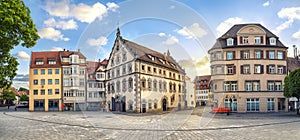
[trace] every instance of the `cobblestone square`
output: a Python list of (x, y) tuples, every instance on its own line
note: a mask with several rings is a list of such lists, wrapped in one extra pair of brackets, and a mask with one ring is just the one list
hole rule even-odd
[(295, 115), (295, 112), (283, 113), (233, 113), (228, 116), (225, 114), (211, 114), (209, 108), (192, 110), (172, 111), (167, 113), (157, 114), (143, 114), (98, 112), (94, 111), (80, 112), (29, 112), (22, 110), (15, 111), (2, 108), (0, 115), (0, 139), (10, 139), (14, 140), (27, 139), (97, 139), (124, 139), (129, 140), (142, 139), (146, 140), (155, 139), (166, 139), (171, 140), (176, 139), (188, 140), (193, 139), (197, 140), (202, 139), (295, 139), (299, 139), (300, 135), (300, 117)]

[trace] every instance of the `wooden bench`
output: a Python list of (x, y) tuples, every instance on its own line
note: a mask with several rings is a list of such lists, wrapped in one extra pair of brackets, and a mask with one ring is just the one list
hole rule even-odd
[(227, 115), (229, 115), (230, 109), (231, 108), (213, 108), (212, 111), (214, 113), (227, 113)]

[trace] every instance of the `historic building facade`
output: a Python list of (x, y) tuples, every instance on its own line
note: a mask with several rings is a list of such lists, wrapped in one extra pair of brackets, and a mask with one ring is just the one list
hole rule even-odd
[(108, 63), (106, 69), (106, 80), (107, 102), (108, 108), (114, 111), (143, 112), (149, 112), (162, 110), (166, 110), (177, 107), (179, 108), (183, 107), (185, 103), (183, 98), (185, 86), (185, 72), (168, 53), (162, 54), (145, 47), (124, 39), (120, 36), (120, 32), (118, 28), (117, 35), (114, 45), (110, 54)]
[(268, 112), (287, 111), (287, 100), (283, 95), (283, 88), (284, 78), (287, 74), (287, 48), (281, 42), (278, 37), (260, 24), (238, 24), (240, 25), (235, 25), (223, 35), (217, 39), (215, 44), (208, 52), (211, 57), (211, 91), (214, 97), (214, 107), (230, 107), (231, 111), (242, 112)]
[(211, 77), (210, 75), (206, 75), (204, 76), (196, 76), (194, 80), (196, 96), (196, 106), (204, 106), (208, 104), (209, 98), (209, 86)]
[(99, 110), (105, 108), (105, 100), (106, 102), (105, 95), (106, 97), (105, 90), (105, 67), (107, 63), (107, 60), (103, 60), (101, 63), (99, 59), (99, 62), (97, 62), (87, 61), (87, 104), (87, 110)]
[(185, 91), (186, 96), (185, 98), (187, 103), (185, 104), (187, 104), (187, 108), (195, 108), (196, 106), (196, 97), (195, 90), (194, 86), (195, 86), (194, 82), (192, 81), (190, 77), (186, 76), (186, 81), (185, 79), (186, 87), (185, 85), (186, 89), (186, 93)]
[(60, 55), (62, 63), (62, 67), (63, 73), (62, 72), (63, 86), (63, 96), (64, 110), (76, 111), (77, 110), (85, 110), (86, 108), (86, 81), (87, 77), (86, 72), (86, 57), (79, 51), (81, 50), (75, 51), (63, 50), (65, 51), (60, 51)]
[(62, 111), (62, 85), (61, 81), (62, 81), (61, 73), (62, 73), (61, 65), (60, 52), (32, 52), (31, 57), (30, 63), (29, 78), (29, 111)]

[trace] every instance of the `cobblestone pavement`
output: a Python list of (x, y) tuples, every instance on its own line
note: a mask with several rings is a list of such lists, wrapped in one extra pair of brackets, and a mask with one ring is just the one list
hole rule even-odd
[(225, 114), (211, 114), (209, 108), (197, 112), (190, 110), (176, 111), (163, 114), (154, 115), (148, 114), (117, 114), (102, 112), (37, 112), (15, 111), (10, 111), (0, 110), (0, 139), (70, 139), (121, 139), (130, 140), (141, 139), (145, 140), (160, 139), (179, 139), (186, 140), (193, 139), (197, 140), (206, 139), (259, 139), (300, 139), (300, 117), (295, 115), (295, 113), (258, 113), (232, 114), (228, 116)]

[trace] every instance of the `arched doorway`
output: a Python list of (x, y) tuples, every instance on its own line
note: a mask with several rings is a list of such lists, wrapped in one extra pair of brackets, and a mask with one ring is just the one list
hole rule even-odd
[(163, 111), (166, 111), (167, 109), (167, 101), (165, 97), (162, 101), (162, 107)]

